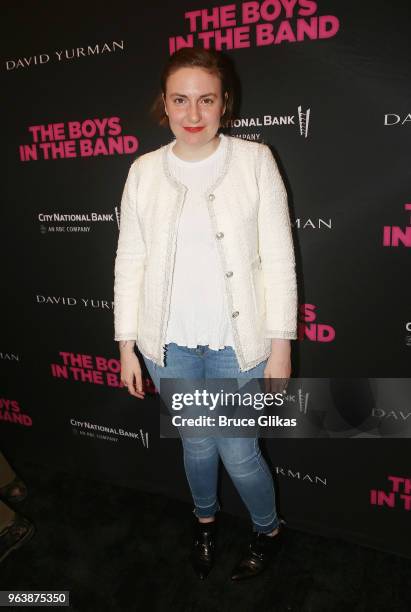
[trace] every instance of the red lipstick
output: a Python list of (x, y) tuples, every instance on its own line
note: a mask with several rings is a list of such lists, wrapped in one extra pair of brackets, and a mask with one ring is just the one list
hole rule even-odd
[(193, 132), (198, 132), (205, 128), (203, 127), (188, 127), (184, 126), (184, 128), (186, 131)]

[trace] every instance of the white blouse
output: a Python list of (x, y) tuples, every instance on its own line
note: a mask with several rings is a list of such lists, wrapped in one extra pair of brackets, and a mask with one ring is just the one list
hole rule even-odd
[(188, 161), (180, 159), (170, 148), (168, 154), (169, 167), (174, 177), (188, 188), (179, 223), (178, 230), (169, 319), (166, 336), (166, 343), (173, 342), (181, 346), (195, 348), (199, 345), (208, 345), (211, 349), (218, 350), (228, 346), (234, 346), (224, 287), (224, 278), (211, 225), (204, 193), (219, 174), (224, 157), (227, 141), (224, 134), (219, 134), (220, 142), (216, 150), (208, 157), (199, 161)]

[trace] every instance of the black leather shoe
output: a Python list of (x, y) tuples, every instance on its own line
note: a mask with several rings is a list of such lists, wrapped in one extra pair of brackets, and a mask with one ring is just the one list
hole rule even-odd
[(282, 526), (279, 526), (279, 531), (276, 535), (271, 537), (259, 532), (254, 532), (245, 554), (235, 567), (231, 577), (232, 581), (238, 581), (258, 575), (268, 567), (273, 557), (278, 553), (282, 546), (284, 534)]
[(215, 539), (215, 521), (207, 523), (200, 523), (196, 517), (195, 519), (194, 535), (190, 557), (190, 559), (192, 566), (198, 577), (202, 580), (207, 577), (214, 563)]

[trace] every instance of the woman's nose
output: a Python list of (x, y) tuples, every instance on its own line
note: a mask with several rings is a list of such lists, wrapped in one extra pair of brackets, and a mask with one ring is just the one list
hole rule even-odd
[(195, 104), (190, 105), (190, 106), (188, 115), (191, 122), (192, 121), (194, 123), (199, 121), (200, 119), (200, 112), (196, 104)]

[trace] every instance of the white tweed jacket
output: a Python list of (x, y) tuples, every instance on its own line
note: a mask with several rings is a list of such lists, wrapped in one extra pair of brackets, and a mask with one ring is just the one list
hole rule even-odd
[[(241, 371), (247, 371), (268, 357), (271, 351), (271, 338), (297, 339), (297, 290), (294, 253), (286, 189), (268, 145), (225, 135), (228, 140), (222, 170), (212, 186), (204, 193), (219, 253), (233, 333), (235, 351)], [(186, 186), (174, 179), (168, 166), (167, 150), (175, 144), (174, 139), (167, 144), (140, 156), (130, 166), (121, 201), (119, 235), (114, 267), (114, 340), (135, 340), (141, 353), (159, 365), (164, 366), (164, 350), (170, 302), (178, 223), (187, 190)]]

